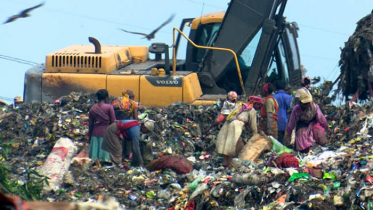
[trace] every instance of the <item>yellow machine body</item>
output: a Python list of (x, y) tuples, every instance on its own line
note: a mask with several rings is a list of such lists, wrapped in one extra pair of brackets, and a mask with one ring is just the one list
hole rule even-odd
[(51, 98), (55, 99), (62, 95), (66, 95), (72, 92), (95, 92), (100, 89), (107, 89), (110, 95), (119, 97), (125, 89), (133, 89), (135, 96), (135, 100), (146, 106), (153, 106), (160, 107), (169, 105), (176, 102), (192, 103), (202, 96), (202, 92), (198, 78), (196, 73), (189, 72), (185, 72), (177, 76), (162, 76), (122, 74), (88, 74), (66, 73), (43, 73), (42, 78), (43, 96), (42, 100), (45, 101)]
[[(146, 106), (155, 106), (160, 107), (169, 105), (176, 102), (183, 102), (192, 104), (203, 105), (212, 104), (217, 100), (205, 100), (201, 98), (203, 94), (197, 74), (192, 72), (177, 72), (176, 76), (164, 75), (153, 75), (150, 68), (146, 70), (142, 67), (136, 67), (136, 64), (142, 65), (153, 62), (149, 59), (149, 48), (144, 46), (132, 46), (100, 45), (100, 49), (97, 53), (97, 46), (93, 45), (73, 45), (47, 55), (45, 65), (37, 66), (31, 69), (26, 73), (25, 82), (25, 98), (29, 101), (43, 101), (52, 102), (61, 96), (70, 94), (72, 92), (86, 92), (93, 93), (100, 89), (107, 89), (110, 95), (120, 97), (122, 93), (125, 89), (132, 89), (135, 95), (135, 100)], [(192, 29), (197, 28), (199, 24), (205, 24), (215, 22), (221, 22), (225, 12), (214, 12), (194, 19), (191, 24)]]
[(95, 47), (92, 45), (73, 45), (56, 52), (46, 55), (46, 73), (62, 73), (105, 74), (112, 72), (132, 62), (137, 63), (148, 61), (148, 48), (143, 46), (126, 47), (122, 46), (102, 46), (102, 49), (100, 53), (95, 53)]

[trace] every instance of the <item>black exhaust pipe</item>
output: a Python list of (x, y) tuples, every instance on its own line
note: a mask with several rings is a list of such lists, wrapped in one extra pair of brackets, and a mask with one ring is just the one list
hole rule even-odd
[(101, 46), (100, 42), (96, 39), (92, 37), (89, 37), (89, 42), (91, 42), (95, 47), (95, 54), (101, 54)]

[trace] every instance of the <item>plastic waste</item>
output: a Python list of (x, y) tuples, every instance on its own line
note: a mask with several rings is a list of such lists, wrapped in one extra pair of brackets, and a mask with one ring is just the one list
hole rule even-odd
[(133, 194), (129, 194), (128, 197), (130, 200), (135, 201), (136, 201), (137, 197), (137, 196)]
[(239, 184), (243, 184), (258, 185), (265, 184), (274, 179), (260, 174), (248, 173), (246, 174), (241, 175), (239, 174), (234, 174), (231, 179), (232, 182)]
[(367, 209), (370, 210), (372, 210), (373, 208), (373, 203), (370, 201), (368, 201)]
[(335, 180), (336, 178), (336, 176), (334, 174), (330, 173), (324, 173), (323, 178), (324, 179), (331, 179)]
[(369, 174), (368, 173), (365, 181), (371, 183), (372, 185), (373, 181), (373, 176), (372, 176)]
[(167, 200), (170, 199), (171, 195), (170, 192), (169, 192), (166, 190), (162, 190), (158, 192), (157, 195), (158, 198), (167, 199)]
[(198, 186), (200, 181), (202, 178), (202, 176), (201, 176), (196, 179), (191, 183), (190, 182), (189, 189), (193, 192), (194, 192)]
[(338, 189), (340, 187), (341, 183), (342, 182), (334, 182), (333, 185), (333, 189)]
[(309, 179), (310, 177), (309, 173), (295, 173), (291, 175), (288, 181), (292, 182), (293, 181), (297, 179)]
[(154, 198), (156, 195), (157, 194), (153, 191), (150, 191), (146, 192), (146, 197), (149, 198)]
[(67, 138), (60, 138), (56, 143), (53, 148), (40, 170), (40, 173), (46, 176), (50, 177), (49, 186), (46, 185), (45, 188), (47, 190), (57, 190), (62, 182), (65, 174), (69, 169), (71, 161), (73, 157), (77, 152), (77, 148), (71, 140)]
[(146, 112), (144, 113), (143, 113), (139, 115), (138, 116), (139, 120), (143, 120), (147, 118), (148, 118), (148, 114)]
[(241, 209), (245, 208), (245, 199), (246, 195), (250, 192), (251, 188), (252, 187), (248, 187), (246, 188), (239, 194), (235, 197), (234, 202), (234, 206), (239, 209)]
[(294, 150), (290, 149), (283, 145), (276, 139), (272, 136), (269, 136), (273, 144), (272, 150), (276, 151), (278, 153), (276, 154), (281, 154), (285, 152), (290, 153), (294, 152), (292, 151)]
[(344, 204), (343, 199), (344, 198), (338, 195), (334, 195), (333, 200), (334, 205), (337, 206), (343, 206)]
[(189, 200), (192, 200), (197, 196), (203, 192), (203, 191), (208, 189), (208, 185), (204, 183), (200, 185), (194, 190), (194, 191), (189, 198)]

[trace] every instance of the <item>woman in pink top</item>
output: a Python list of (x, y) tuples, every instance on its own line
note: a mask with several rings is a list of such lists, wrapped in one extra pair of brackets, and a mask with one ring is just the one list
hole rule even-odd
[(107, 151), (100, 149), (103, 141), (104, 134), (108, 126), (113, 123), (116, 119), (115, 118), (114, 110), (112, 105), (105, 103), (109, 95), (107, 89), (100, 89), (96, 94), (98, 101), (99, 102), (92, 106), (89, 112), (89, 133), (88, 133), (90, 141), (90, 145), (89, 156), (93, 161), (97, 160), (105, 162), (111, 162), (110, 156)]
[(322, 112), (317, 104), (312, 101), (312, 98), (307, 92), (303, 91), (300, 96), (300, 102), (296, 105), (294, 107), (287, 125), (284, 140), (285, 140), (285, 144), (289, 144), (290, 142), (292, 130), (295, 128), (296, 129), (295, 142), (295, 146), (296, 150), (307, 153), (312, 145), (314, 140), (318, 144), (323, 145), (327, 143), (327, 140), (325, 134), (325, 129), (329, 130), (327, 122)]

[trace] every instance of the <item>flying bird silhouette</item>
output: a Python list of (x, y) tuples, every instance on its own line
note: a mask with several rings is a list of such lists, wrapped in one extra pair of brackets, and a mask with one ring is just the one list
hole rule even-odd
[(29, 12), (44, 5), (44, 1), (43, 3), (40, 3), (40, 4), (30, 8), (24, 10), (19, 13), (20, 14), (14, 15), (12, 16), (7, 19), (8, 20), (3, 23), (4, 24), (6, 24), (14, 21), (19, 18), (25, 18), (30, 16)]
[(139, 32), (135, 32), (129, 31), (122, 29), (118, 29), (123, 31), (125, 31), (123, 32), (129, 33), (141, 35), (145, 36), (142, 38), (148, 38), (146, 39), (150, 40), (154, 38), (156, 33), (164, 26), (172, 21), (175, 15), (176, 14), (172, 14), (168, 19), (157, 28), (154, 30), (149, 34)]

